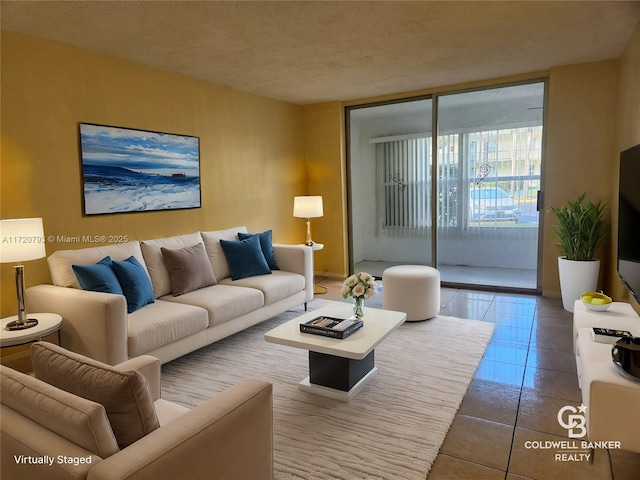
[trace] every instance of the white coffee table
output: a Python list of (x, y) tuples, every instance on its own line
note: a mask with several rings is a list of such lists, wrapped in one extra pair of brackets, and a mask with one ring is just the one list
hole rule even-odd
[(347, 303), (327, 306), (304, 314), (267, 332), (263, 338), (268, 342), (309, 350), (309, 376), (298, 384), (301, 390), (343, 401), (350, 401), (378, 371), (374, 363), (374, 349), (406, 320), (406, 314), (402, 312), (369, 308), (365, 308), (364, 324), (362, 328), (345, 339), (336, 339), (313, 334), (299, 332), (299, 325), (319, 316), (328, 316), (338, 318), (347, 318), (352, 315), (352, 307)]

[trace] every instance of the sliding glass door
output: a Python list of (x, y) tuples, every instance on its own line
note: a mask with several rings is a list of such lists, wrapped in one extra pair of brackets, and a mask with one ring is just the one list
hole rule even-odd
[(350, 170), (350, 219), (351, 259), (354, 271), (366, 271), (379, 277), (387, 266), (410, 263), (430, 265), (432, 261), (431, 224), (432, 215), (431, 142), (432, 100), (427, 98), (412, 101), (359, 108), (350, 110), (349, 130), (350, 148), (349, 162)]
[[(538, 216), (536, 202), (541, 180), (543, 125), (544, 81), (533, 83), (442, 95), (399, 103), (356, 108), (348, 110), (351, 225), (351, 258), (354, 271), (366, 270), (378, 276), (389, 265), (409, 263), (437, 266), (444, 283), (537, 290)], [(436, 138), (432, 134), (432, 122), (436, 125)]]

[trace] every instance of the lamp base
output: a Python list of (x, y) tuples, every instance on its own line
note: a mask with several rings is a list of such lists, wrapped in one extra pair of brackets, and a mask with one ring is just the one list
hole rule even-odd
[(17, 321), (13, 321), (7, 324), (6, 329), (10, 331), (22, 330), (34, 327), (39, 324), (37, 319), (27, 319), (23, 322)]

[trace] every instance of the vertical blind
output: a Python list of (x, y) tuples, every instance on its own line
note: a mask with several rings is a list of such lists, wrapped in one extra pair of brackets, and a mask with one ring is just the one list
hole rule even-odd
[[(499, 191), (523, 202), (532, 202), (539, 187), (540, 146), (535, 140), (541, 137), (543, 127), (526, 127), (459, 134), (439, 135), (438, 140), (438, 190), (436, 211), (441, 239), (453, 235), (459, 238), (461, 230), (468, 236), (479, 229), (484, 230), (483, 237), (491, 229), (498, 240), (498, 231), (504, 236), (514, 223), (507, 218), (485, 216), (481, 218), (474, 214), (472, 196), (477, 189), (488, 189), (494, 192)], [(376, 161), (379, 234), (387, 236), (406, 237), (429, 237), (432, 224), (431, 202), (433, 184), (431, 176), (431, 137), (376, 140)], [(493, 198), (482, 200), (482, 205), (490, 210), (507, 208), (504, 201)]]
[(413, 138), (381, 142), (376, 144), (376, 159), (378, 182), (378, 205), (379, 231), (381, 235), (394, 236), (428, 236), (431, 222), (431, 201), (430, 142), (430, 138)]

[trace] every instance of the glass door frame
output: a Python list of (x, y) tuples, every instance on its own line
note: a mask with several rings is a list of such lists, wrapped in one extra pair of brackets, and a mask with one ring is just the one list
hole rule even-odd
[[(351, 111), (374, 107), (428, 100), (433, 100), (433, 94), (426, 94), (417, 96), (405, 97), (396, 99), (345, 106), (344, 108), (345, 144), (346, 192), (346, 199), (348, 247), (348, 252), (349, 274), (355, 273), (353, 229), (353, 192), (352, 188), (351, 131), (351, 119), (350, 115)], [(431, 253), (433, 254), (433, 248)]]
[(542, 240), (544, 236), (544, 203), (548, 110), (549, 80), (548, 76), (544, 76), (510, 82), (503, 82), (468, 88), (436, 92), (417, 96), (405, 97), (382, 101), (344, 106), (345, 139), (347, 219), (349, 274), (354, 273), (355, 267), (353, 245), (353, 206), (351, 144), (351, 111), (365, 108), (410, 102), (428, 99), (432, 100), (431, 137), (431, 175), (432, 181), (431, 198), (432, 218), (431, 241), (431, 252), (432, 266), (438, 266), (438, 237), (439, 219), (436, 211), (438, 203), (438, 133), (439, 121), (438, 114), (440, 97), (472, 92), (539, 83), (543, 84), (542, 124), (543, 128), (541, 146), (540, 187), (537, 200), (538, 228), (536, 279), (536, 287), (532, 289), (525, 289), (514, 287), (485, 285), (460, 284), (443, 281), (443, 285), (456, 288), (477, 289), (489, 289), (493, 291), (518, 292), (539, 294), (541, 290), (542, 278)]

